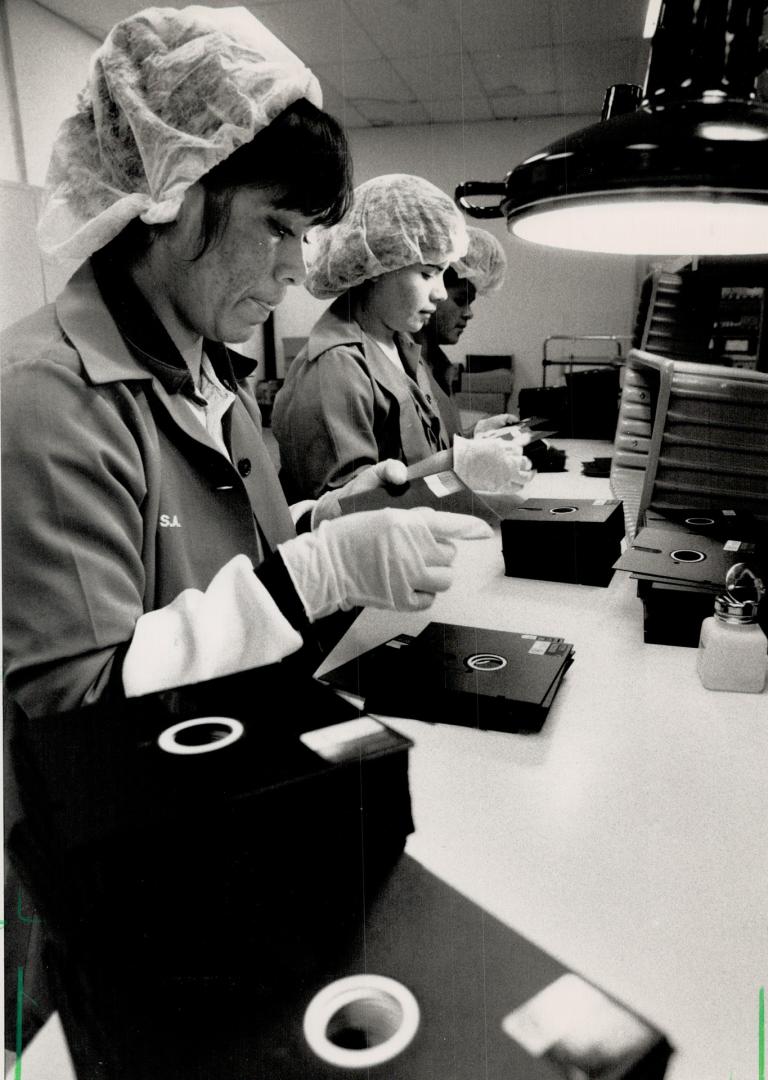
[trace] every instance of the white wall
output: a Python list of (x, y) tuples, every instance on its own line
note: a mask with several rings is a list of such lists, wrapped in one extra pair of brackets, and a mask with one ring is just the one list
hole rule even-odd
[[(0, 330), (56, 296), (72, 271), (72, 265), (63, 266), (41, 256), (36, 244), (35, 225), (39, 213), (43, 184), (55, 135), (62, 120), (74, 110), (77, 93), (86, 82), (90, 57), (98, 43), (97, 39), (47, 11), (32, 0), (4, 0), (11, 55), (3, 54), (2, 88), (3, 122), (0, 126), (0, 233), (4, 254), (0, 268)], [(11, 126), (14, 122), (20, 127), (24, 161), (19, 164), (14, 149)], [(8, 96), (9, 61), (17, 92), (15, 102)]]
[[(638, 282), (637, 260), (632, 257), (558, 252), (527, 244), (510, 236), (501, 220), (472, 222), (488, 229), (504, 244), (510, 264), (506, 283), (499, 293), (476, 301), (475, 318), (458, 345), (448, 352), (458, 361), (467, 353), (513, 353), (516, 358), (516, 389), (540, 383), (543, 339), (552, 334), (631, 333)], [(541, 119), (350, 130), (349, 135), (352, 148), (356, 184), (380, 173), (399, 171), (422, 175), (449, 193), (463, 180), (500, 180), (518, 162), (564, 134), (597, 119), (586, 117), (577, 120)], [(281, 336), (305, 336), (312, 323), (326, 305), (294, 290), (276, 315), (278, 348)]]
[(13, 137), (13, 116), (9, 81), (10, 71), (10, 66), (4, 50), (0, 50), (0, 176), (5, 179), (16, 181), (21, 180), (21, 175), (16, 156)]
[(91, 55), (99, 43), (97, 39), (50, 12), (32, 0), (6, 0), (26, 162), (26, 179), (30, 184), (43, 185), (54, 137), (61, 121), (74, 111), (77, 94), (86, 82)]

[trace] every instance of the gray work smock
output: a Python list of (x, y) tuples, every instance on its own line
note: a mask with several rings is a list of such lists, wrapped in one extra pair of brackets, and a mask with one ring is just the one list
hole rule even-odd
[(349, 299), (347, 293), (333, 302), (313, 327), (306, 346), (298, 354), (275, 401), (271, 425), (280, 447), (281, 479), (289, 501), (316, 497), (327, 489), (341, 487), (363, 469), (389, 457), (411, 464), (450, 446), (452, 431), (441, 416), (440, 406), (445, 397), (422, 362), (419, 346), (406, 334), (394, 335), (407, 373), (400, 371), (348, 313)]

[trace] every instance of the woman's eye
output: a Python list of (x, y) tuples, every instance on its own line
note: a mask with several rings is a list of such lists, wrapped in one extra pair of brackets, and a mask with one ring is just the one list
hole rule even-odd
[(274, 219), (270, 221), (270, 228), (274, 235), (281, 239), (291, 235), (290, 230)]

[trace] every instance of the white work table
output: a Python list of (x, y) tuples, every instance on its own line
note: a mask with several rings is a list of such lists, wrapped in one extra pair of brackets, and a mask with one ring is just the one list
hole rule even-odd
[[(575, 656), (540, 735), (510, 735), (397, 719), (387, 722), (412, 738), (411, 783), (416, 829), (406, 848), (421, 863), (504, 922), (656, 1023), (676, 1048), (667, 1080), (758, 1080), (758, 989), (768, 983), (768, 695), (706, 692), (696, 676), (696, 649), (643, 644), (643, 608), (629, 574), (617, 573), (608, 589), (505, 577), (499, 535), (490, 540), (459, 544), (455, 585), (426, 613), (407, 615), (365, 611), (320, 672), (398, 633), (418, 633), (430, 620), (560, 636), (575, 645)], [(608, 481), (582, 476), (579, 462), (611, 451), (608, 444), (554, 440), (569, 453), (569, 473), (537, 475), (526, 494), (599, 498), (608, 495)]]
[[(319, 673), (399, 633), (417, 633), (431, 620), (561, 636), (575, 645), (575, 659), (562, 684), (542, 732), (535, 735), (509, 735), (388, 718), (388, 722), (412, 738), (411, 783), (416, 831), (406, 847), (412, 856), (492, 914), (654, 1022), (675, 1047), (666, 1080), (758, 1080), (758, 992), (768, 979), (768, 690), (759, 695), (706, 692), (697, 680), (695, 649), (643, 644), (642, 606), (629, 575), (617, 573), (608, 589), (505, 577), (499, 535), (490, 540), (460, 543), (455, 584), (428, 612), (410, 615), (365, 611)], [(580, 460), (611, 452), (607, 443), (554, 441), (569, 454), (569, 473), (537, 475), (527, 495), (605, 498), (609, 482), (580, 475)], [(34, 1040), (24, 1058), (24, 1080), (67, 1080), (72, 1074), (52, 1061), (62, 1044), (55, 1020)]]

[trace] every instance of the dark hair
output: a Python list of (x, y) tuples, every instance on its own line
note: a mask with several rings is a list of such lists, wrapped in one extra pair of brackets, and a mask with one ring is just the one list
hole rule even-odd
[(477, 291), (475, 286), (469, 279), (460, 277), (452, 266), (448, 266), (444, 273), (443, 278), (444, 285), (447, 290), (462, 288), (466, 290), (465, 303), (472, 303), (476, 297)]
[[(279, 207), (296, 211), (322, 225), (334, 225), (346, 212), (351, 201), (352, 185), (351, 159), (345, 134), (337, 120), (302, 97), (284, 110), (267, 127), (260, 130), (250, 142), (240, 147), (200, 179), (204, 192), (204, 205), (198, 258), (218, 241), (228, 222), (233, 197), (237, 189), (244, 186), (276, 189), (279, 193), (276, 203)], [(169, 226), (148, 226), (136, 217), (103, 249), (109, 258), (130, 262), (140, 257), (147, 251), (156, 232)]]
[(296, 211), (322, 225), (333, 225), (342, 218), (349, 206), (352, 188), (351, 161), (346, 136), (337, 120), (302, 98), (288, 107), (250, 141), (201, 178), (205, 196), (199, 257), (217, 241), (226, 226), (234, 193), (240, 187), (274, 188), (280, 192), (276, 201), (279, 207)]

